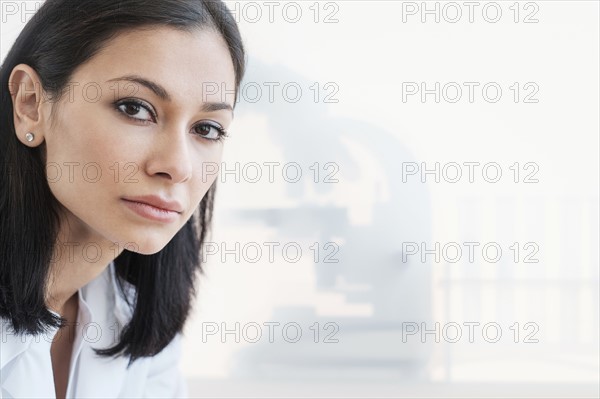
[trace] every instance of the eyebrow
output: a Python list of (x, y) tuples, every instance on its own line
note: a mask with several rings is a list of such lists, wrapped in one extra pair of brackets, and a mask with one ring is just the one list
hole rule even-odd
[[(161, 99), (164, 101), (171, 102), (172, 98), (168, 92), (164, 87), (157, 83), (137, 75), (127, 75), (108, 80), (107, 82), (126, 81), (137, 83), (149, 89)], [(232, 106), (224, 102), (204, 102), (201, 108), (201, 112), (213, 112), (221, 110), (228, 110), (233, 113)]]

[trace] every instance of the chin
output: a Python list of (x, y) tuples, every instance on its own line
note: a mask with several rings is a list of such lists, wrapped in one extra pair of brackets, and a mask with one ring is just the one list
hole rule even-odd
[(135, 252), (144, 255), (152, 255), (157, 253), (161, 251), (166, 245), (166, 243), (163, 245), (140, 245), (136, 251), (133, 252)]
[(151, 251), (142, 250), (132, 251), (134, 252), (143, 255), (153, 255), (159, 252), (160, 250), (160, 249), (158, 250), (149, 250)]
[(159, 238), (157, 237), (145, 237), (141, 236), (118, 240), (122, 243), (122, 248), (126, 249), (131, 252), (138, 253), (144, 255), (152, 255), (157, 253), (161, 251), (169, 242), (171, 240), (164, 237)]

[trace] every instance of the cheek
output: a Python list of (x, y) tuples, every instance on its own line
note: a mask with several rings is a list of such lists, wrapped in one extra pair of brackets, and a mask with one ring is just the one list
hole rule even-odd
[(47, 138), (47, 163), (53, 162), (64, 168), (65, 164), (75, 163), (80, 170), (89, 164), (95, 172), (95, 165), (99, 165), (103, 176), (108, 175), (113, 175), (117, 173), (115, 165), (119, 165), (122, 173), (128, 172), (122, 168), (128, 162), (139, 164), (137, 156), (143, 151), (143, 143), (136, 142), (131, 134), (117, 124), (105, 112), (100, 112), (102, 105), (98, 103), (82, 103), (77, 101), (71, 104), (65, 105), (55, 128), (50, 131)]
[(46, 162), (46, 177), (51, 191), (61, 204), (81, 218), (85, 218), (88, 213), (87, 209), (94, 209), (102, 211), (108, 206), (107, 199), (114, 195), (116, 183), (124, 181), (131, 173), (131, 168), (126, 168), (127, 162), (134, 159), (138, 146), (127, 145), (123, 140), (117, 141), (114, 133), (110, 132), (105, 123), (89, 116), (89, 110), (70, 109), (49, 133), (45, 142)]
[(201, 156), (202, 161), (195, 164), (194, 169), (193, 178), (190, 182), (190, 203), (199, 204), (213, 184), (218, 178), (222, 165), (222, 144), (203, 152)]
[(82, 104), (78, 98), (74, 103), (63, 104), (57, 124), (46, 134), (47, 152), (47, 162), (78, 162), (95, 161), (103, 156), (106, 152), (106, 148), (110, 146), (106, 139), (109, 135), (106, 123), (102, 124), (102, 118), (98, 116), (97, 108), (92, 107), (98, 104)]
[(218, 175), (219, 171), (223, 166), (222, 161), (223, 148), (223, 143), (215, 143), (203, 147), (198, 153), (196, 159), (200, 160), (194, 166), (195, 175), (203, 175), (203, 182), (211, 184)]

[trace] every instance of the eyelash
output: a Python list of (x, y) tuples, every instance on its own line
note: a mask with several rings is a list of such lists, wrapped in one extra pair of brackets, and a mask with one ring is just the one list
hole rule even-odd
[[(115, 108), (118, 112), (122, 114), (126, 117), (135, 121), (146, 125), (149, 121), (147, 120), (136, 118), (128, 114), (120, 109), (121, 106), (126, 105), (135, 105), (145, 109), (152, 117), (156, 119), (157, 115), (143, 102), (135, 99), (127, 99), (123, 100), (119, 100), (113, 104)], [(209, 123), (201, 123), (196, 125), (195, 125), (193, 129), (199, 126), (207, 126), (216, 129), (218, 132), (218, 137), (213, 139), (206, 138), (206, 137), (198, 133), (194, 133), (207, 141), (224, 141), (228, 136), (228, 132), (217, 124)]]

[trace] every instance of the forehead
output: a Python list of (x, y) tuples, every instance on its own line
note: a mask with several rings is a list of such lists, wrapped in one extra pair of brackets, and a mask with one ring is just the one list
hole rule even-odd
[[(194, 30), (189, 32), (167, 27), (146, 27), (141, 29), (123, 31), (106, 43), (100, 52), (74, 72), (74, 80), (79, 83), (88, 82), (95, 82), (103, 86), (108, 80), (127, 75), (138, 75), (164, 86), (175, 100), (189, 97), (196, 98), (203, 94), (203, 90), (209, 85), (234, 90), (235, 74), (232, 59), (226, 42), (220, 34), (212, 30)], [(234, 102), (229, 97), (226, 102)]]

